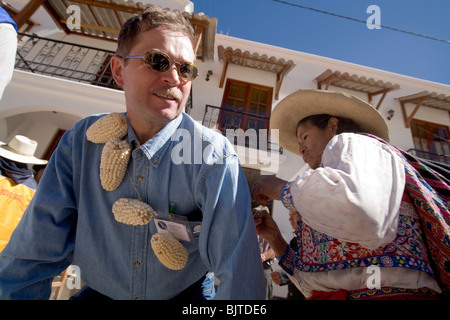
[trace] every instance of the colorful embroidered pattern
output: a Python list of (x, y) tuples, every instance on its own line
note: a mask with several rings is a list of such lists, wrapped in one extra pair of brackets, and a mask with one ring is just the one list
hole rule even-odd
[(428, 259), (426, 248), (423, 242), (421, 229), (419, 219), (404, 215), (400, 215), (399, 219), (398, 232), (396, 239), (387, 246), (372, 250), (363, 247), (356, 243), (340, 241), (336, 239), (315, 230), (301, 221), (297, 237), (300, 251), (293, 262), (296, 269), (305, 272), (319, 272), (336, 270), (340, 270), (353, 267), (367, 267), (371, 265), (376, 265), (380, 267), (396, 267), (414, 269), (434, 275)]
[[(398, 155), (405, 162), (406, 180), (405, 190), (410, 196), (420, 217), (433, 268), (442, 289), (450, 295), (450, 202), (449, 204), (450, 190), (449, 173), (445, 168), (441, 168), (437, 165), (415, 157), (393, 146), (388, 144)], [(374, 135), (368, 135), (371, 137), (385, 143), (384, 141)]]
[[(441, 168), (435, 164), (426, 162), (388, 144), (376, 136), (367, 135), (390, 146), (404, 162), (406, 175), (405, 191), (402, 206), (406, 203), (411, 204), (416, 215), (400, 214), (398, 233), (394, 242), (382, 248), (373, 251), (362, 247), (355, 243), (341, 242), (317, 231), (301, 222), (297, 236), (299, 247), (298, 254), (290, 249), (280, 259), (280, 265), (292, 275), (295, 268), (305, 272), (316, 272), (346, 269), (350, 267), (364, 267), (372, 265), (377, 265), (381, 267), (395, 267), (408, 268), (423, 271), (433, 276), (439, 283), (444, 292), (450, 292), (450, 175), (445, 168)], [(287, 184), (281, 194), (283, 203), (288, 209), (293, 210), (292, 196), (290, 192), (291, 184)]]
[(371, 265), (376, 265), (380, 267), (394, 267), (414, 269), (425, 272), (433, 276), (433, 270), (430, 264), (425, 244), (420, 220), (408, 194), (404, 193), (401, 203), (396, 240), (386, 246), (371, 250), (361, 246), (357, 243), (341, 241), (318, 231), (309, 226), (300, 219), (297, 231), (297, 240), (299, 249), (296, 253), (291, 250), (279, 260), (287, 271), (293, 272), (294, 268), (304, 272), (318, 272), (340, 270), (356, 267), (367, 267)]
[(293, 198), (291, 193), (291, 189), (293, 182), (293, 181), (286, 183), (281, 190), (281, 199), (283, 203), (283, 204), (287, 209), (295, 211), (296, 210), (293, 204)]
[(379, 289), (371, 289), (353, 290), (349, 292), (347, 299), (350, 300), (375, 300), (379, 299), (386, 300), (395, 300), (399, 299), (404, 300), (438, 300), (439, 298), (437, 294), (433, 291), (427, 288), (410, 289), (398, 288), (387, 287), (383, 287)]

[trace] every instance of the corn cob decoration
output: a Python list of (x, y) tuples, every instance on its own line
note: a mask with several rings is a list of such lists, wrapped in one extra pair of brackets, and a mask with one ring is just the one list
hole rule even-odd
[(125, 116), (121, 113), (110, 113), (100, 118), (94, 123), (90, 126), (86, 132), (86, 136), (88, 140), (94, 143), (105, 143), (109, 140), (113, 138), (117, 138), (119, 139), (123, 137), (127, 134), (128, 126), (127, 120)]
[[(100, 178), (102, 187), (108, 191), (113, 191), (120, 185), (126, 172), (130, 156), (131, 150), (128, 142), (119, 140), (127, 134), (128, 126), (126, 117), (120, 113), (111, 113), (102, 117), (89, 127), (86, 132), (86, 136), (88, 140), (94, 143), (105, 143), (101, 156), (100, 167)], [(151, 245), (155, 254), (162, 264), (168, 268), (174, 270), (180, 270), (186, 265), (188, 258), (188, 254), (186, 248), (175, 238), (169, 234), (161, 234), (157, 233), (151, 237)], [(112, 211), (117, 222), (135, 226), (148, 224), (153, 217), (154, 211), (149, 205), (137, 199), (121, 198), (114, 203)]]
[(135, 226), (140, 225), (144, 225), (148, 224), (153, 217), (154, 210), (147, 204), (137, 199), (121, 198), (115, 202), (112, 208), (112, 211), (116, 220), (121, 223)]
[(151, 245), (154, 252), (156, 256), (163, 265), (172, 270), (181, 270), (186, 265), (188, 258), (188, 254), (186, 248), (175, 238), (169, 234), (165, 234), (157, 233), (152, 236), (151, 241)]
[(100, 176), (101, 184), (104, 189), (108, 191), (112, 191), (116, 189), (121, 183), (126, 172), (130, 156), (131, 149), (128, 143), (124, 140), (122, 141), (116, 138), (114, 138), (107, 141), (103, 148), (100, 164)]

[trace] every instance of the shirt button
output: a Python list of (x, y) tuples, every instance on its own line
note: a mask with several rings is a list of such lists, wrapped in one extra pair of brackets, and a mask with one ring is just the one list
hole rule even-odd
[(143, 180), (143, 176), (139, 175), (137, 178), (139, 182), (142, 182)]
[(139, 268), (140, 266), (140, 262), (138, 261), (137, 260), (134, 264), (135, 268)]
[(158, 163), (158, 159), (156, 158), (157, 157), (153, 158), (153, 163), (156, 164)]

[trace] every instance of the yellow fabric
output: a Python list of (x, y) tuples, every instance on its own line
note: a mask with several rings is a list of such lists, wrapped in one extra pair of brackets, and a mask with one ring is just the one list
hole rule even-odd
[(11, 180), (0, 175), (0, 252), (5, 248), (14, 230), (18, 224), (24, 212), (36, 191), (25, 186), (18, 184)]

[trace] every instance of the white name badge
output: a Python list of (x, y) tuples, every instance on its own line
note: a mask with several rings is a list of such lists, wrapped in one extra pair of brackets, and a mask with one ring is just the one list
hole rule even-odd
[[(192, 239), (192, 233), (190, 229), (189, 223), (183, 221), (179, 221), (167, 220), (154, 217), (155, 226), (156, 226), (158, 233), (170, 234), (179, 240), (190, 242)], [(180, 215), (176, 218), (179, 219)]]

